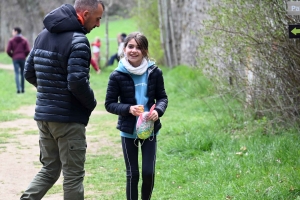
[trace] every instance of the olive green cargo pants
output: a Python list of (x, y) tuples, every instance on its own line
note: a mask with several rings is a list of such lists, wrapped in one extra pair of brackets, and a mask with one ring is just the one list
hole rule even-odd
[(40, 161), (43, 165), (42, 168), (34, 178), (20, 199), (23, 200), (40, 200), (58, 179), (62, 170), (64, 178), (63, 182), (64, 200), (84, 200), (84, 194), (83, 181), (85, 173), (84, 168), (86, 149), (85, 125), (76, 123), (63, 123), (39, 121), (37, 123), (39, 130), (40, 140), (39, 138), (40, 154)]

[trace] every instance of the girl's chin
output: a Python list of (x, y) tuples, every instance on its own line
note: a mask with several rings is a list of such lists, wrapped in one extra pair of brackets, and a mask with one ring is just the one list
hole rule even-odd
[(129, 60), (138, 60), (140, 58), (136, 57), (128, 57)]
[(133, 66), (139, 66), (141, 64), (141, 60), (132, 59), (128, 59), (129, 63)]
[(127, 59), (131, 62), (135, 62), (135, 63), (139, 62), (143, 61), (142, 60), (135, 58), (129, 58)]

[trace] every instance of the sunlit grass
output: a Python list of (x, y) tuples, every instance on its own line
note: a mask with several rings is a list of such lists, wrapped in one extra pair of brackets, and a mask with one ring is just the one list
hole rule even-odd
[(6, 52), (0, 52), (0, 63), (5, 64), (11, 64), (12, 62), (12, 58), (8, 56)]
[(0, 99), (0, 121), (9, 121), (20, 118), (20, 115), (13, 112), (22, 106), (29, 105), (31, 105), (35, 103), (36, 96), (34, 87), (27, 82), (25, 84), (25, 93), (17, 94), (14, 79), (14, 74), (12, 70), (4, 70), (0, 69), (0, 81), (2, 86), (0, 89), (1, 98)]
[[(247, 120), (245, 124), (242, 117), (235, 119), (229, 115), (222, 102), (213, 92), (210, 85), (200, 73), (194, 71), (195, 75), (191, 76), (189, 68), (180, 67), (177, 69), (171, 70), (163, 68), (167, 93), (169, 97), (169, 106), (166, 113), (162, 118), (163, 127), (158, 138), (158, 147), (155, 188), (153, 194), (153, 199), (271, 199), (296, 199), (300, 196), (299, 191), (300, 180), (299, 173), (299, 164), (300, 146), (299, 135), (296, 131), (290, 130), (277, 135), (269, 134), (267, 130), (262, 133), (264, 122)], [(119, 132), (115, 128), (117, 121), (117, 116), (105, 112), (104, 101), (108, 77), (113, 69), (107, 68), (100, 75), (91, 74), (91, 86), (94, 90), (98, 104), (91, 117), (87, 131), (87, 135), (97, 137), (88, 144), (88, 148), (93, 143), (99, 144), (97, 153), (87, 154), (86, 167), (86, 176), (84, 182), (86, 194), (86, 199), (125, 199), (125, 167), (121, 148)], [(35, 104), (35, 90), (25, 93), (21, 99), (17, 94), (4, 93), (2, 101), (13, 104), (10, 109), (1, 107), (4, 116), (10, 115), (9, 113), (25, 104)], [(1, 83), (13, 78), (13, 74), (6, 71), (1, 71), (2, 76)], [(48, 194), (58, 194), (62, 192), (61, 185), (56, 185)], [(8, 133), (4, 135), (0, 133), (0, 141), (4, 142), (13, 135)], [(110, 141), (109, 143), (101, 143), (101, 138)], [(203, 81), (199, 88), (207, 88), (199, 90), (196, 85)], [(36, 134), (32, 131), (28, 130), (25, 134)], [(6, 121), (3, 116), (0, 121)]]
[[(299, 195), (299, 177), (297, 173), (299, 169), (299, 142), (298, 133), (292, 130), (279, 135), (274, 135), (259, 131), (263, 129), (264, 123), (245, 119), (239, 111), (239, 105), (233, 101), (228, 103), (236, 104), (236, 118), (232, 117), (232, 113), (226, 109), (226, 105), (213, 91), (208, 80), (200, 73), (183, 66), (170, 70), (163, 67), (166, 87), (169, 97), (169, 106), (166, 113), (162, 118), (163, 127), (158, 138), (158, 148), (155, 189), (153, 195), (153, 199), (268, 199), (296, 199)], [(91, 174), (86, 178), (86, 186), (92, 188), (95, 193), (95, 199), (123, 199), (125, 195), (125, 168), (122, 155), (116, 157), (89, 155), (86, 167)], [(114, 129), (117, 119), (99, 115), (90, 121), (105, 127), (105, 137), (111, 138), (116, 143), (119, 139), (118, 131)], [(96, 99), (103, 99), (106, 94), (103, 90), (106, 86), (110, 71), (105, 70), (98, 78), (105, 77), (103, 81), (92, 82), (92, 86), (98, 90)], [(105, 110), (102, 104), (97, 106), (97, 110)], [(98, 129), (92, 133), (97, 134), (96, 132), (102, 130)], [(120, 151), (122, 147), (114, 147)], [(107, 147), (102, 148), (107, 152)], [(111, 128), (105, 124), (111, 124)], [(98, 76), (94, 75), (92, 79)], [(106, 175), (110, 174), (111, 178)]]
[(50, 194), (55, 194), (59, 193), (63, 194), (63, 192), (62, 185), (55, 185), (47, 192), (46, 197), (52, 195)]
[(0, 129), (0, 144), (2, 144), (7, 143), (8, 139), (9, 139), (16, 137), (8, 132), (10, 131), (6, 129), (5, 131), (2, 129)]
[(38, 131), (36, 130), (27, 130), (29, 131), (25, 131), (24, 134), (27, 135), (38, 135)]
[[(121, 33), (125, 33), (128, 34), (130, 33), (138, 30), (136, 25), (133, 20), (134, 19), (112, 19), (109, 23), (108, 29), (109, 47), (109, 56), (108, 58), (117, 52), (118, 48), (117, 39), (117, 35)], [(106, 53), (107, 47), (105, 31), (106, 26), (105, 25), (105, 21), (101, 19), (101, 23), (99, 28), (96, 28), (88, 34), (87, 35), (88, 38), (91, 44), (94, 41), (95, 37), (99, 37), (101, 40), (101, 46), (100, 50), (101, 60), (101, 67), (102, 69), (106, 62)], [(113, 63), (116, 67), (117, 63), (117, 62)], [(109, 67), (113, 68), (115, 67), (111, 66)]]

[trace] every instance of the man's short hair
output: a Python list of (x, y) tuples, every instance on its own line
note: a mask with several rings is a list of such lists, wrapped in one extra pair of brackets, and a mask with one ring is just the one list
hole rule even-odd
[(82, 11), (91, 9), (93, 10), (97, 8), (98, 8), (98, 4), (101, 4), (103, 8), (103, 12), (105, 8), (103, 1), (99, 0), (75, 0), (74, 7), (76, 11)]
[(22, 30), (18, 27), (15, 27), (14, 30), (15, 31), (19, 34), (21, 34)]

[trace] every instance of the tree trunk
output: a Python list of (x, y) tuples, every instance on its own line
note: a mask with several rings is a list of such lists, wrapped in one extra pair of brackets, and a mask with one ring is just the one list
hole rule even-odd
[(109, 4), (107, 6), (106, 4), (105, 11), (105, 24), (106, 28), (105, 29), (106, 45), (106, 53), (105, 55), (106, 61), (107, 64), (109, 60), (109, 17), (108, 13), (109, 15), (109, 10), (112, 5), (113, 5), (114, 1), (115, 0), (110, 0)]
[(172, 9), (170, 1), (160, 0), (158, 0), (159, 17), (160, 23), (161, 37), (161, 41), (165, 54), (164, 53), (165, 59), (164, 57), (165, 63), (166, 65), (171, 68), (177, 65), (178, 65), (178, 58), (177, 58), (175, 46), (176, 46), (176, 41), (174, 37), (174, 32), (172, 20)]
[[(165, 37), (163, 36), (163, 32), (165, 29), (163, 21), (163, 9), (161, 3), (161, 2), (162, 1), (158, 0), (158, 5), (159, 21), (159, 27), (161, 32), (160, 36), (161, 44), (162, 47), (164, 52), (166, 52), (165, 41)], [(168, 62), (168, 57), (165, 53), (164, 55), (164, 63), (167, 64)]]
[(24, 3), (24, 1), (20, 0), (18, 0), (19, 3), (23, 9), (26, 17), (30, 22), (26, 28), (25, 30), (25, 27), (23, 28), (26, 32), (29, 37), (28, 40), (31, 41), (32, 44), (33, 42), (40, 31), (39, 25), (37, 28), (36, 24), (42, 24), (42, 20), (44, 16), (44, 15), (39, 4), (39, 1), (31, 0), (26, 0), (28, 1)]
[(6, 18), (5, 20), (5, 14), (6, 16), (5, 8), (10, 5), (8, 5), (10, 2), (4, 0), (0, 0), (0, 51), (4, 51), (6, 50), (8, 41), (11, 36), (11, 32), (8, 28), (8, 22)]
[(3, 12), (2, 11), (4, 0), (0, 0), (0, 51), (3, 51), (4, 48), (5, 49), (5, 47), (4, 45), (3, 47), (4, 47), (3, 50), (2, 47), (3, 41), (2, 33), (3, 27), (2, 29), (3, 24), (3, 20), (2, 15)]
[(106, 9), (105, 12), (105, 31), (106, 47), (106, 52), (105, 56), (106, 60), (106, 63), (108, 63), (109, 57), (109, 28), (108, 17), (109, 19), (108, 15), (109, 7), (104, 8)]

